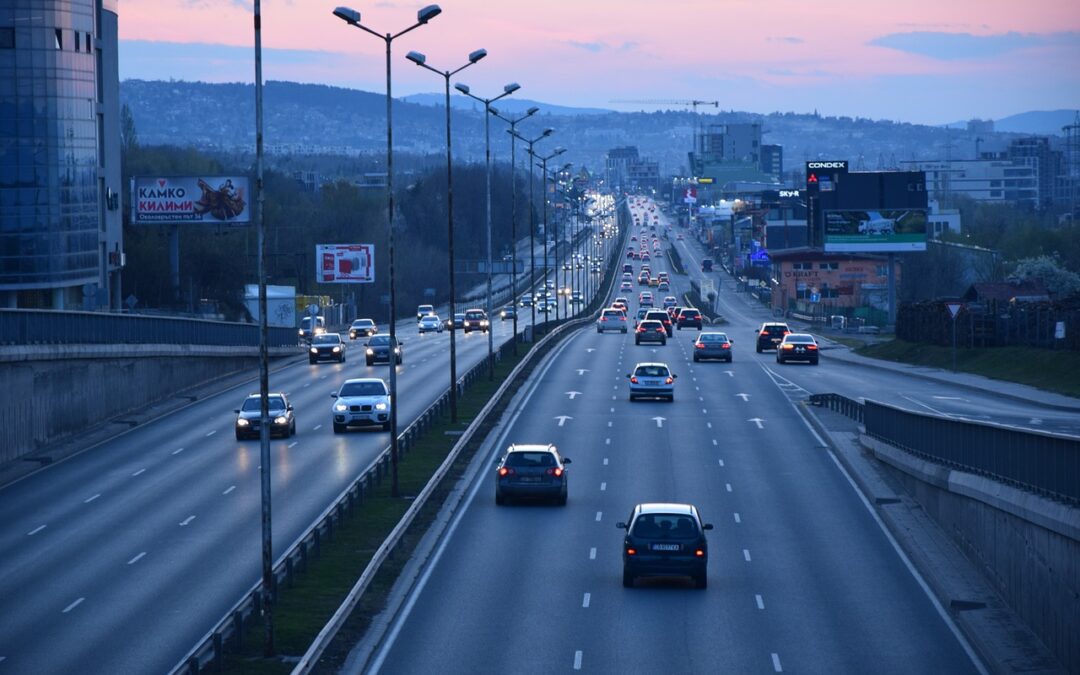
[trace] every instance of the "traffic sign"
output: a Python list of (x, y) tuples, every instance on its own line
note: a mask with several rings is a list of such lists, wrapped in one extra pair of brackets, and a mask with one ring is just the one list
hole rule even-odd
[(952, 319), (955, 320), (959, 312), (963, 308), (963, 303), (959, 302), (947, 302), (946, 305)]

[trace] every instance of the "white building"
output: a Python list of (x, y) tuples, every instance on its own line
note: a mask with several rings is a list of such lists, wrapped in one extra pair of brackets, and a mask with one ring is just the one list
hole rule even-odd
[(963, 194), (979, 201), (1038, 205), (1040, 201), (1038, 160), (1032, 158), (992, 159), (917, 160), (900, 162), (902, 170), (925, 172), (927, 191), (936, 195)]

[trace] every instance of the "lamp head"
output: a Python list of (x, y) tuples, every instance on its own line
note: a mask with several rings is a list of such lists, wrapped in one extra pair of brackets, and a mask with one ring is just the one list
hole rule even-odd
[(510, 94), (520, 89), (520, 85), (517, 83), (511, 83), (504, 86), (504, 94)]
[(567, 148), (563, 147), (560, 146), (554, 149), (554, 155), (559, 155), (565, 152)]
[(432, 19), (441, 14), (441, 9), (438, 5), (432, 4), (434, 5), (429, 5), (419, 10), (417, 16), (418, 23), (425, 24)]
[(487, 52), (486, 49), (479, 49), (474, 51), (469, 54), (468, 59), (470, 63), (475, 63), (487, 56)]
[(361, 18), (360, 12), (344, 6), (339, 6), (333, 10), (333, 14), (344, 21), (352, 25), (360, 24)]
[(411, 51), (406, 54), (406, 59), (413, 62), (419, 66), (423, 66), (426, 61), (426, 56), (419, 52), (415, 51)]
[(470, 88), (466, 85), (462, 83), (455, 83), (455, 89), (456, 89), (463, 94), (468, 95), (470, 94)]
[(548, 127), (543, 130), (542, 135), (544, 137), (550, 136), (553, 132), (554, 134), (555, 129), (553, 128)]
[(535, 106), (529, 108), (526, 112), (526, 116), (531, 116), (539, 112), (539, 108)]

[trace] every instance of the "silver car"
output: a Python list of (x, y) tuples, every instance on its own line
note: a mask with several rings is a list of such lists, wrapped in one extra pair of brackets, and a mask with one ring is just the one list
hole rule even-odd
[(333, 433), (341, 433), (350, 427), (358, 427), (381, 426), (383, 431), (389, 431), (391, 426), (391, 402), (389, 390), (384, 381), (376, 378), (346, 379), (338, 392), (330, 395), (336, 400), (332, 407)]
[(434, 332), (441, 333), (443, 329), (443, 323), (437, 315), (433, 314), (429, 314), (421, 318), (418, 324), (418, 332), (421, 334), (434, 331)]
[(629, 381), (629, 400), (633, 401), (639, 398), (659, 398), (674, 402), (674, 383), (677, 376), (671, 372), (667, 364), (656, 362), (646, 362), (637, 364), (632, 372), (627, 374)]

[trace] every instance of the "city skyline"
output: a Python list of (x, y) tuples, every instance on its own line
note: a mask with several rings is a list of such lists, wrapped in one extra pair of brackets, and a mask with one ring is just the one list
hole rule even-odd
[[(808, 112), (940, 125), (971, 118), (995, 119), (1026, 111), (1080, 107), (1080, 74), (1066, 64), (1080, 62), (1080, 12), (1054, 0), (1033, 0), (1021, 8), (1005, 0), (947, 3), (830, 2), (812, 5), (782, 0), (763, 13), (758, 2), (734, 0), (723, 5), (697, 0), (681, 3), (678, 12), (660, 12), (643, 0), (591, 3), (510, 1), (491, 8), (476, 0), (440, 4), (443, 14), (395, 44), (394, 96), (436, 91), (429, 78), (403, 59), (408, 50), (422, 51), (437, 68), (454, 68), (474, 49), (486, 48), (491, 56), (463, 78), (478, 91), (496, 91), (511, 80), (523, 85), (519, 96), (560, 105), (650, 111), (662, 106), (612, 103), (617, 100), (718, 100), (721, 108), (758, 112)], [(253, 78), (250, 0), (124, 0), (120, 6), (120, 79), (193, 80), (211, 82), (250, 82)], [(263, 0), (265, 79), (315, 83), (379, 92), (384, 88), (384, 53), (377, 41), (354, 30), (332, 15), (335, 4)], [(365, 24), (378, 31), (399, 30), (411, 24), (421, 3), (382, 2), (355, 5)]]

